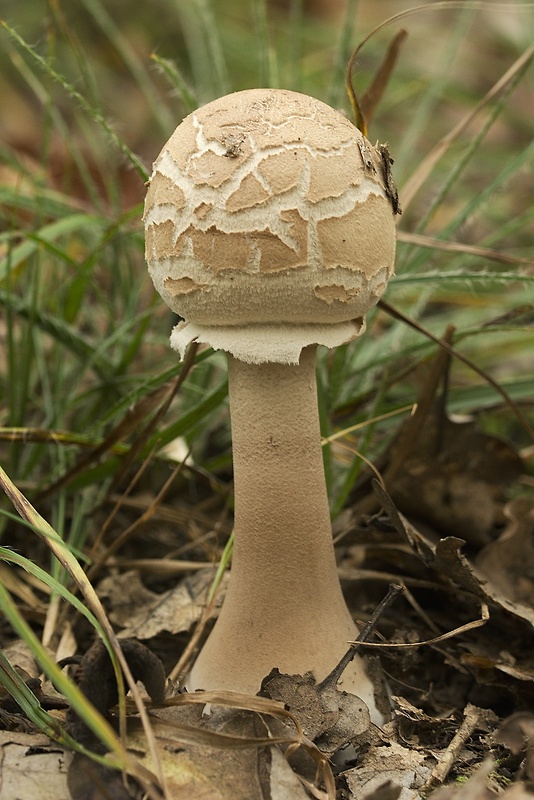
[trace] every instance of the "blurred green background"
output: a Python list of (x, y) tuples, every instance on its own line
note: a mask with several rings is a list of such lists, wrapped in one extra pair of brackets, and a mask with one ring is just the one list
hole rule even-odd
[[(156, 299), (143, 262), (142, 204), (149, 167), (175, 126), (193, 108), (226, 92), (268, 84), (307, 92), (351, 114), (344, 86), (344, 68), (353, 49), (377, 24), (412, 7), (409, 2), (384, 0), (232, 0), (153, 0), (149, 5), (126, 0), (3, 0), (0, 59), (0, 299), (4, 312), (0, 330), (0, 456), (23, 487), (39, 492), (67, 473), (81, 458), (79, 449), (98, 448), (113, 430), (124, 452), (130, 452), (142, 426), (141, 415), (123, 435), (118, 428), (130, 409), (166, 383), (180, 368), (167, 344), (172, 318)], [(395, 160), (394, 173), (403, 199), (414, 174), (422, 177), (399, 222), (398, 270), (385, 298), (440, 336), (452, 322), (459, 346), (530, 411), (533, 397), (532, 356), (534, 213), (532, 202), (534, 76), (527, 51), (534, 39), (534, 10), (529, 4), (436, 2), (383, 28), (360, 50), (353, 73), (357, 94), (366, 91), (393, 35), (404, 27), (408, 32), (396, 68), (370, 126), (369, 139), (388, 143)], [(324, 433), (377, 417), (415, 401), (427, 363), (436, 350), (435, 344), (382, 312), (372, 312), (362, 341), (320, 358), (321, 409)], [(204, 355), (169, 411), (158, 433), (147, 434), (137, 458), (160, 449), (180, 433), (198, 461), (209, 473), (230, 464), (222, 358)], [(482, 424), (527, 446), (528, 436), (501, 398), (483, 378), (456, 361), (449, 387), (449, 409), (479, 415)], [(89, 487), (87, 507), (105, 492), (121, 460), (106, 447), (105, 456), (96, 458), (52, 502), (56, 524), (65, 527), (66, 497), (76, 488)], [(337, 459), (326, 447), (325, 455), (334, 508), (340, 510), (359, 469), (359, 457)], [(358, 446), (371, 459), (383, 450), (396, 428), (390, 421), (372, 426)], [(77, 440), (57, 448), (29, 431), (66, 431)], [(434, 162), (428, 156), (464, 120), (465, 125)], [(485, 95), (501, 81), (500, 89), (486, 102)]]

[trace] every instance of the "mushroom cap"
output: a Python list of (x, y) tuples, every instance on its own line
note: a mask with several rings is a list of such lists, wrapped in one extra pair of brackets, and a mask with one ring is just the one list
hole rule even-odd
[(155, 162), (145, 202), (146, 258), (154, 285), (170, 308), (185, 319), (173, 331), (170, 344), (181, 352), (195, 339), (232, 353), (236, 358), (249, 362), (297, 363), (303, 346), (317, 343), (333, 347), (362, 333), (365, 313), (379, 300), (393, 271), (395, 248), (394, 213), (386, 192), (383, 165), (379, 153), (346, 117), (320, 101), (300, 93), (272, 88), (239, 91), (211, 102), (186, 117), (172, 135)]

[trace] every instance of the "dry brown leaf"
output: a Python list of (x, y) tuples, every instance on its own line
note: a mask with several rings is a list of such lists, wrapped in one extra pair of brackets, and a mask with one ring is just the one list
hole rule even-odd
[(107, 603), (110, 609), (109, 616), (111, 621), (122, 628), (119, 638), (135, 638), (143, 640), (151, 638), (164, 631), (174, 634), (189, 631), (200, 618), (204, 610), (207, 593), (214, 579), (214, 570), (207, 568), (187, 578), (174, 588), (161, 594), (157, 594), (147, 589), (136, 571), (127, 572), (123, 575), (105, 578), (98, 586), (98, 593)]
[(334, 778), (327, 758), (304, 733), (296, 716), (284, 707), (284, 703), (268, 698), (226, 691), (200, 691), (189, 694), (183, 693), (166, 701), (166, 706), (155, 712), (162, 736), (167, 725), (171, 736), (192, 747), (200, 746), (225, 750), (257, 749), (258, 759), (265, 748), (280, 745), (289, 761), (297, 760), (296, 768), (299, 778), (312, 796), (322, 800), (334, 800), (336, 793)]
[(358, 697), (339, 691), (334, 686), (319, 687), (311, 673), (303, 676), (282, 674), (277, 670), (273, 670), (262, 683), (262, 694), (280, 702), (297, 720), (306, 736), (314, 741), (322, 752), (330, 756), (369, 729), (370, 722), (368, 708)]
[(460, 761), (468, 740), (476, 730), (488, 733), (494, 728), (495, 716), (491, 710), (479, 708), (468, 702), (463, 712), (464, 718), (454, 736), (444, 751), (440, 753), (438, 763), (432, 771), (430, 778), (425, 789), (429, 789), (437, 785), (443, 784), (455, 764)]
[[(476, 545), (487, 542), (488, 536), (500, 520), (502, 487), (517, 479), (522, 472), (523, 466), (520, 458), (511, 446), (497, 438), (478, 431), (474, 422), (456, 422), (444, 415), (441, 403), (437, 402), (425, 416), (424, 423), (412, 440), (410, 450), (403, 459), (402, 469), (387, 483), (389, 493), (397, 506), (412, 519), (422, 520), (442, 533), (462, 537), (470, 544)], [(392, 446), (391, 459), (395, 459), (395, 445)]]
[[(152, 718), (166, 781), (166, 788), (168, 800), (262, 800), (267, 796), (273, 800), (306, 800), (309, 796), (282, 754), (274, 748), (276, 738), (272, 738), (258, 716), (245, 712), (224, 710), (205, 715), (200, 706), (181, 704), (176, 706), (160, 709)], [(143, 755), (146, 751), (142, 732), (134, 730), (129, 738), (129, 745)]]
[(53, 745), (47, 737), (41, 734), (27, 734), (1, 731), (0, 736), (0, 800), (53, 800), (71, 800), (67, 785), (67, 771), (71, 756), (58, 749), (57, 745)]
[[(299, 798), (306, 798), (306, 794), (303, 788), (303, 784), (291, 769), (288, 763), (280, 751), (273, 747), (270, 751), (270, 778), (269, 787), (271, 800), (299, 800)], [(320, 796), (326, 799), (326, 794), (322, 791)], [(319, 797), (318, 792), (314, 796)]]
[(532, 800), (534, 793), (532, 787), (520, 781), (516, 782), (504, 791), (498, 791), (499, 787), (491, 788), (491, 774), (495, 767), (494, 760), (488, 757), (465, 783), (454, 783), (437, 789), (427, 796), (427, 800), (495, 800)]
[(419, 789), (429, 778), (434, 761), (427, 753), (405, 747), (393, 741), (381, 746), (372, 747), (365, 753), (359, 766), (345, 773), (347, 784), (353, 798), (360, 800), (376, 800), (377, 795), (381, 798), (387, 784), (388, 798), (395, 796), (393, 790), (400, 790), (396, 796), (401, 800), (420, 800), (421, 795)]
[(513, 602), (498, 589), (491, 581), (478, 574), (476, 570), (462, 553), (463, 540), (452, 537), (443, 538), (435, 545), (414, 528), (397, 509), (389, 496), (379, 484), (374, 482), (374, 489), (397, 532), (410, 543), (415, 542), (414, 552), (421, 558), (426, 566), (432, 568), (443, 578), (450, 582), (453, 587), (459, 588), (485, 601), (496, 605), (516, 617), (534, 625), (534, 608), (517, 602)]
[(533, 782), (534, 778), (534, 714), (526, 712), (521, 712), (513, 715), (504, 721), (495, 735), (495, 740), (504, 745), (516, 755), (521, 753), (525, 753), (524, 768), (524, 772), (527, 779)]
[(428, 715), (401, 696), (393, 696), (391, 701), (395, 704), (394, 715), (396, 727), (396, 734), (401, 745), (405, 745), (411, 749), (427, 752), (439, 749), (439, 743), (451, 738), (455, 725), (453, 716), (436, 718)]
[(517, 782), (506, 790), (499, 796), (499, 800), (532, 800), (534, 797), (534, 791), (531, 785), (528, 786), (521, 782)]
[(388, 780), (363, 798), (363, 800), (397, 800), (400, 796), (402, 792), (402, 787), (396, 785), (389, 781)]
[[(462, 536), (470, 546), (480, 547), (490, 541), (501, 522), (505, 488), (523, 473), (523, 461), (513, 447), (503, 440), (478, 430), (475, 420), (461, 421), (451, 419), (446, 412), (446, 390), (452, 354), (465, 361), (465, 357), (452, 345), (454, 328), (449, 326), (441, 339), (436, 339), (441, 346), (428, 371), (412, 414), (405, 418), (380, 464), (381, 481), (399, 510), (413, 520), (420, 522), (445, 535)], [(377, 507), (369, 489), (370, 478), (364, 475), (354, 493), (360, 497), (354, 508), (355, 513), (370, 513)], [(432, 338), (437, 338), (413, 320), (380, 301), (388, 313)], [(487, 373), (470, 364), (497, 391), (504, 396), (502, 387)], [(523, 418), (523, 414), (505, 392), (508, 406)], [(440, 384), (445, 388), (438, 395)], [(526, 419), (526, 427), (530, 429), (530, 423)]]
[[(0, 579), (2, 585), (31, 609), (38, 612), (44, 612), (46, 607), (36, 595), (28, 584), (26, 575), (23, 571), (11, 567), (4, 563), (0, 563)], [(48, 588), (42, 584), (44, 590), (48, 593)]]
[(509, 521), (508, 525), (498, 539), (485, 546), (479, 553), (475, 561), (478, 572), (488, 580), (506, 597), (511, 601), (534, 607), (534, 512), (523, 499), (516, 499), (506, 506), (504, 512)]
[(15, 639), (2, 649), (2, 653), (8, 660), (13, 667), (20, 668), (31, 678), (38, 678), (41, 671), (36, 663), (35, 658), (26, 642), (20, 639)]
[(401, 29), (393, 38), (389, 44), (383, 59), (377, 71), (374, 76), (371, 84), (361, 98), (360, 103), (361, 112), (368, 128), (386, 89), (399, 56), (400, 50), (403, 43), (408, 34), (406, 30)]

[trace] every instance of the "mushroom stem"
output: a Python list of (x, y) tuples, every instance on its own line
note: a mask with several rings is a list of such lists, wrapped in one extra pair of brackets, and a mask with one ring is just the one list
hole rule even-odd
[[(323, 465), (316, 388), (315, 347), (304, 348), (298, 366), (275, 363), (249, 364), (228, 355), (230, 405), (233, 445), (235, 508), (235, 539), (230, 582), (220, 615), (191, 672), (189, 689), (226, 689), (256, 694), (263, 678), (276, 666), (282, 673), (301, 674), (311, 671), (319, 682), (333, 669), (358, 633), (343, 597), (337, 573)], [(360, 658), (356, 656), (343, 675), (338, 687), (362, 697), (369, 707), (373, 721), (383, 721), (376, 708), (373, 689)]]

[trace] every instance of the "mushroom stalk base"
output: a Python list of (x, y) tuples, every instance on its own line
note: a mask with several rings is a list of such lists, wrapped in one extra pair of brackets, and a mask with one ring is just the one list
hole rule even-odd
[[(229, 588), (218, 619), (193, 668), (188, 683), (188, 689), (227, 690), (256, 694), (263, 679), (274, 667), (287, 674), (312, 673), (318, 682), (327, 677), (359, 633), (342, 596), (336, 566), (322, 457), (316, 387), (315, 347), (304, 348), (299, 365), (267, 364), (248, 364), (229, 356), (229, 389), (233, 446), (235, 508), (235, 539)], [(373, 687), (366, 674), (362, 659), (357, 656), (344, 672), (338, 687), (361, 697), (369, 707), (372, 720), (379, 723), (383, 720), (375, 705)]]

